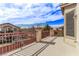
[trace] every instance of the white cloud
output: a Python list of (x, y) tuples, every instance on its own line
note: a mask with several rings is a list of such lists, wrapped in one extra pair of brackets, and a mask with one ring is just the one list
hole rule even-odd
[(47, 3), (26, 3), (28, 4), (24, 3), (6, 3), (8, 4), (4, 3), (0, 3), (0, 22), (1, 24), (4, 20), (4, 22), (9, 22), (13, 23), (17, 24), (15, 23), (20, 24), (20, 23), (23, 24), (21, 23), (29, 24), (43, 22), (49, 21), (53, 21), (63, 18), (60, 11), (60, 14), (56, 15), (58, 14), (52, 14), (54, 15), (48, 14), (43, 17), (41, 15), (48, 13), (52, 10), (54, 13), (55, 11), (60, 9), (61, 8), (57, 6), (59, 6), (59, 4), (55, 4), (54, 2), (54, 4), (52, 3), (47, 6), (45, 4)]

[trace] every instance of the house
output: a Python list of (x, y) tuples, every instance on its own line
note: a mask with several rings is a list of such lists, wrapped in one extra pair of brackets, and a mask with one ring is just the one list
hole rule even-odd
[(0, 55), (6, 53), (17, 49), (29, 44), (35, 41), (36, 41), (36, 37), (35, 33), (34, 28), (26, 29), (21, 28), (9, 23), (2, 23), (4, 24), (0, 24)]
[(78, 47), (79, 39), (79, 4), (77, 3), (63, 3), (65, 4), (61, 4), (61, 8), (63, 13), (64, 19), (64, 40), (66, 43), (75, 47)]
[(22, 33), (20, 28), (12, 24), (8, 23), (3, 23), (5, 24), (0, 24), (0, 44), (7, 44), (11, 43), (25, 39), (24, 34), (25, 33)]

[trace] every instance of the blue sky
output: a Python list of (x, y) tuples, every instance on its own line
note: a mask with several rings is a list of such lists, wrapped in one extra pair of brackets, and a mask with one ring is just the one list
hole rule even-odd
[[(30, 24), (41, 23), (45, 23), (45, 22), (49, 24), (50, 25), (62, 25), (64, 23), (62, 13), (60, 6), (60, 4), (58, 3), (0, 3), (0, 25), (1, 23), (5, 23), (20, 24)], [(51, 22), (56, 21), (53, 23)]]

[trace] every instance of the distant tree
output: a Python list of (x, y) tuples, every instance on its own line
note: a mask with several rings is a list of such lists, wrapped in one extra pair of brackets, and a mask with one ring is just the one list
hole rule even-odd
[(64, 30), (64, 26), (63, 25), (62, 30)]
[(55, 30), (60, 30), (58, 28)]
[(49, 30), (50, 30), (50, 26), (47, 24), (44, 28), (44, 29)]

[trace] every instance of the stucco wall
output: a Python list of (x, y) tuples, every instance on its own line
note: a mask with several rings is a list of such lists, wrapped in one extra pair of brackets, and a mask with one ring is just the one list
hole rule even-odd
[[(75, 33), (76, 29), (75, 27), (74, 29), (74, 34), (75, 36), (74, 37), (66, 35), (66, 14), (71, 11), (77, 8), (74, 8), (77, 6), (71, 5), (71, 6), (65, 7), (64, 12), (64, 41), (68, 44), (73, 45), (71, 46), (76, 46), (75, 42), (76, 40), (76, 31)], [(74, 26), (76, 26), (75, 24)], [(74, 15), (73, 14), (73, 16), (74, 16)]]

